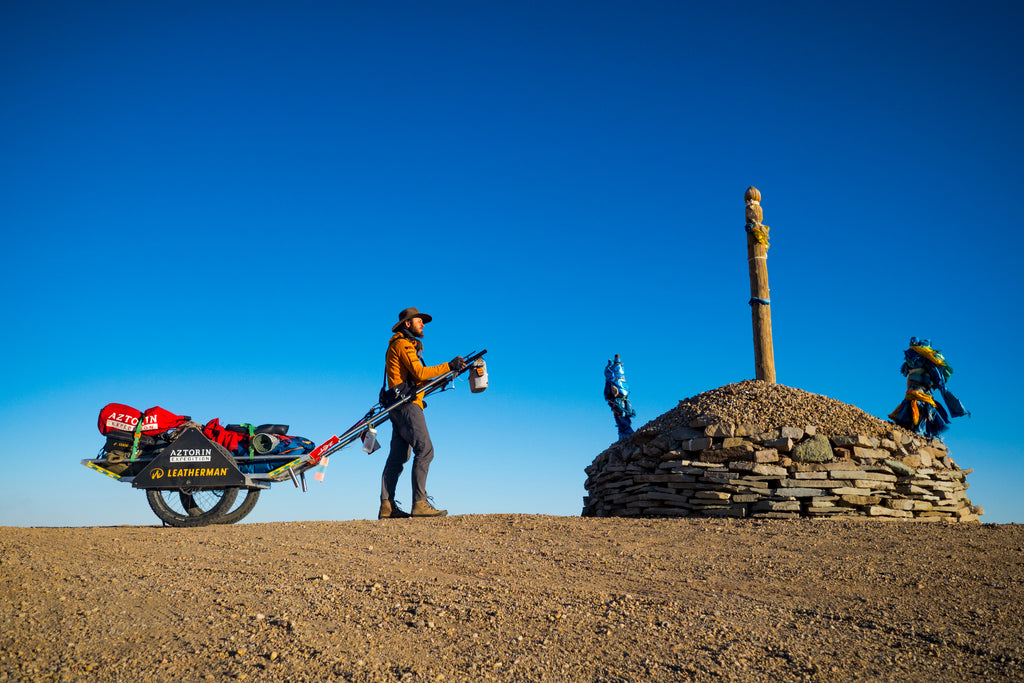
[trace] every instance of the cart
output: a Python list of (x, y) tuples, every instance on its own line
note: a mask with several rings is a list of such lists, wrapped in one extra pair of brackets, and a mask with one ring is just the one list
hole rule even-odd
[[(414, 394), (385, 405), (379, 401), (358, 421), (341, 435), (334, 435), (308, 453), (295, 457), (276, 455), (256, 455), (236, 456), (191, 425), (175, 431), (169, 444), (157, 451), (143, 454), (126, 461), (114, 461), (102, 454), (96, 458), (82, 460), (81, 464), (92, 470), (145, 492), (150, 508), (165, 525), (176, 527), (195, 527), (213, 524), (232, 524), (245, 518), (254, 508), (263, 492), (274, 484), (289, 481), (306, 492), (306, 473), (315, 468), (324, 469), (329, 456), (367, 435), (377, 425), (387, 419), (391, 411), (413, 399)], [(448, 389), (461, 373), (482, 371), (485, 349), (465, 356), (466, 366), (459, 372), (452, 370), (431, 380), (418, 389), (418, 393), (430, 394)]]

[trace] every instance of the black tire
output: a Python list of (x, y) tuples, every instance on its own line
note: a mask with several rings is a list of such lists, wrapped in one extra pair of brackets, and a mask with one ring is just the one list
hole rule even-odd
[(222, 489), (198, 490), (194, 489), (146, 490), (147, 499), (152, 510), (161, 520), (171, 526), (180, 527), (197, 527), (215, 523), (229, 511), (234, 504), (239, 490), (236, 486)]
[(262, 489), (244, 489), (245, 496), (235, 508), (213, 522), (215, 524), (232, 524), (238, 522), (249, 514), (255, 506), (258, 501)]

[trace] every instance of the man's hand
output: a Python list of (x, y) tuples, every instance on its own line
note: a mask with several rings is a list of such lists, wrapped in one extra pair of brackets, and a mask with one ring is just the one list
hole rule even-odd
[(458, 372), (462, 372), (466, 366), (466, 362), (461, 356), (457, 356), (449, 362), (449, 366), (451, 370)]

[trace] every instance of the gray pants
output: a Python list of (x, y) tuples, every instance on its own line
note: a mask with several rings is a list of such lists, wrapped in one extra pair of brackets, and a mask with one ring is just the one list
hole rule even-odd
[(413, 503), (427, 498), (425, 485), (430, 464), (433, 459), (434, 451), (425, 420), (423, 410), (417, 405), (411, 403), (400, 407), (391, 412), (392, 436), (390, 452), (384, 467), (382, 478), (381, 500), (394, 501), (396, 486), (405, 464), (413, 453), (412, 480)]

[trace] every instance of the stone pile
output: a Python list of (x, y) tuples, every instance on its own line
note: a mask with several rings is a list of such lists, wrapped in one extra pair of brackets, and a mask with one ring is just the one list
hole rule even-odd
[[(671, 517), (692, 516), (783, 518), (844, 518), (853, 517), (923, 521), (976, 522), (984, 512), (966, 497), (968, 470), (960, 470), (940, 439), (927, 439), (832, 399), (780, 385), (750, 381), (719, 388), (680, 402), (679, 406), (602, 452), (587, 469), (583, 516)], [(791, 417), (830, 416), (835, 421), (820, 424), (790, 423)], [(835, 424), (852, 431), (846, 434), (835, 432)]]

